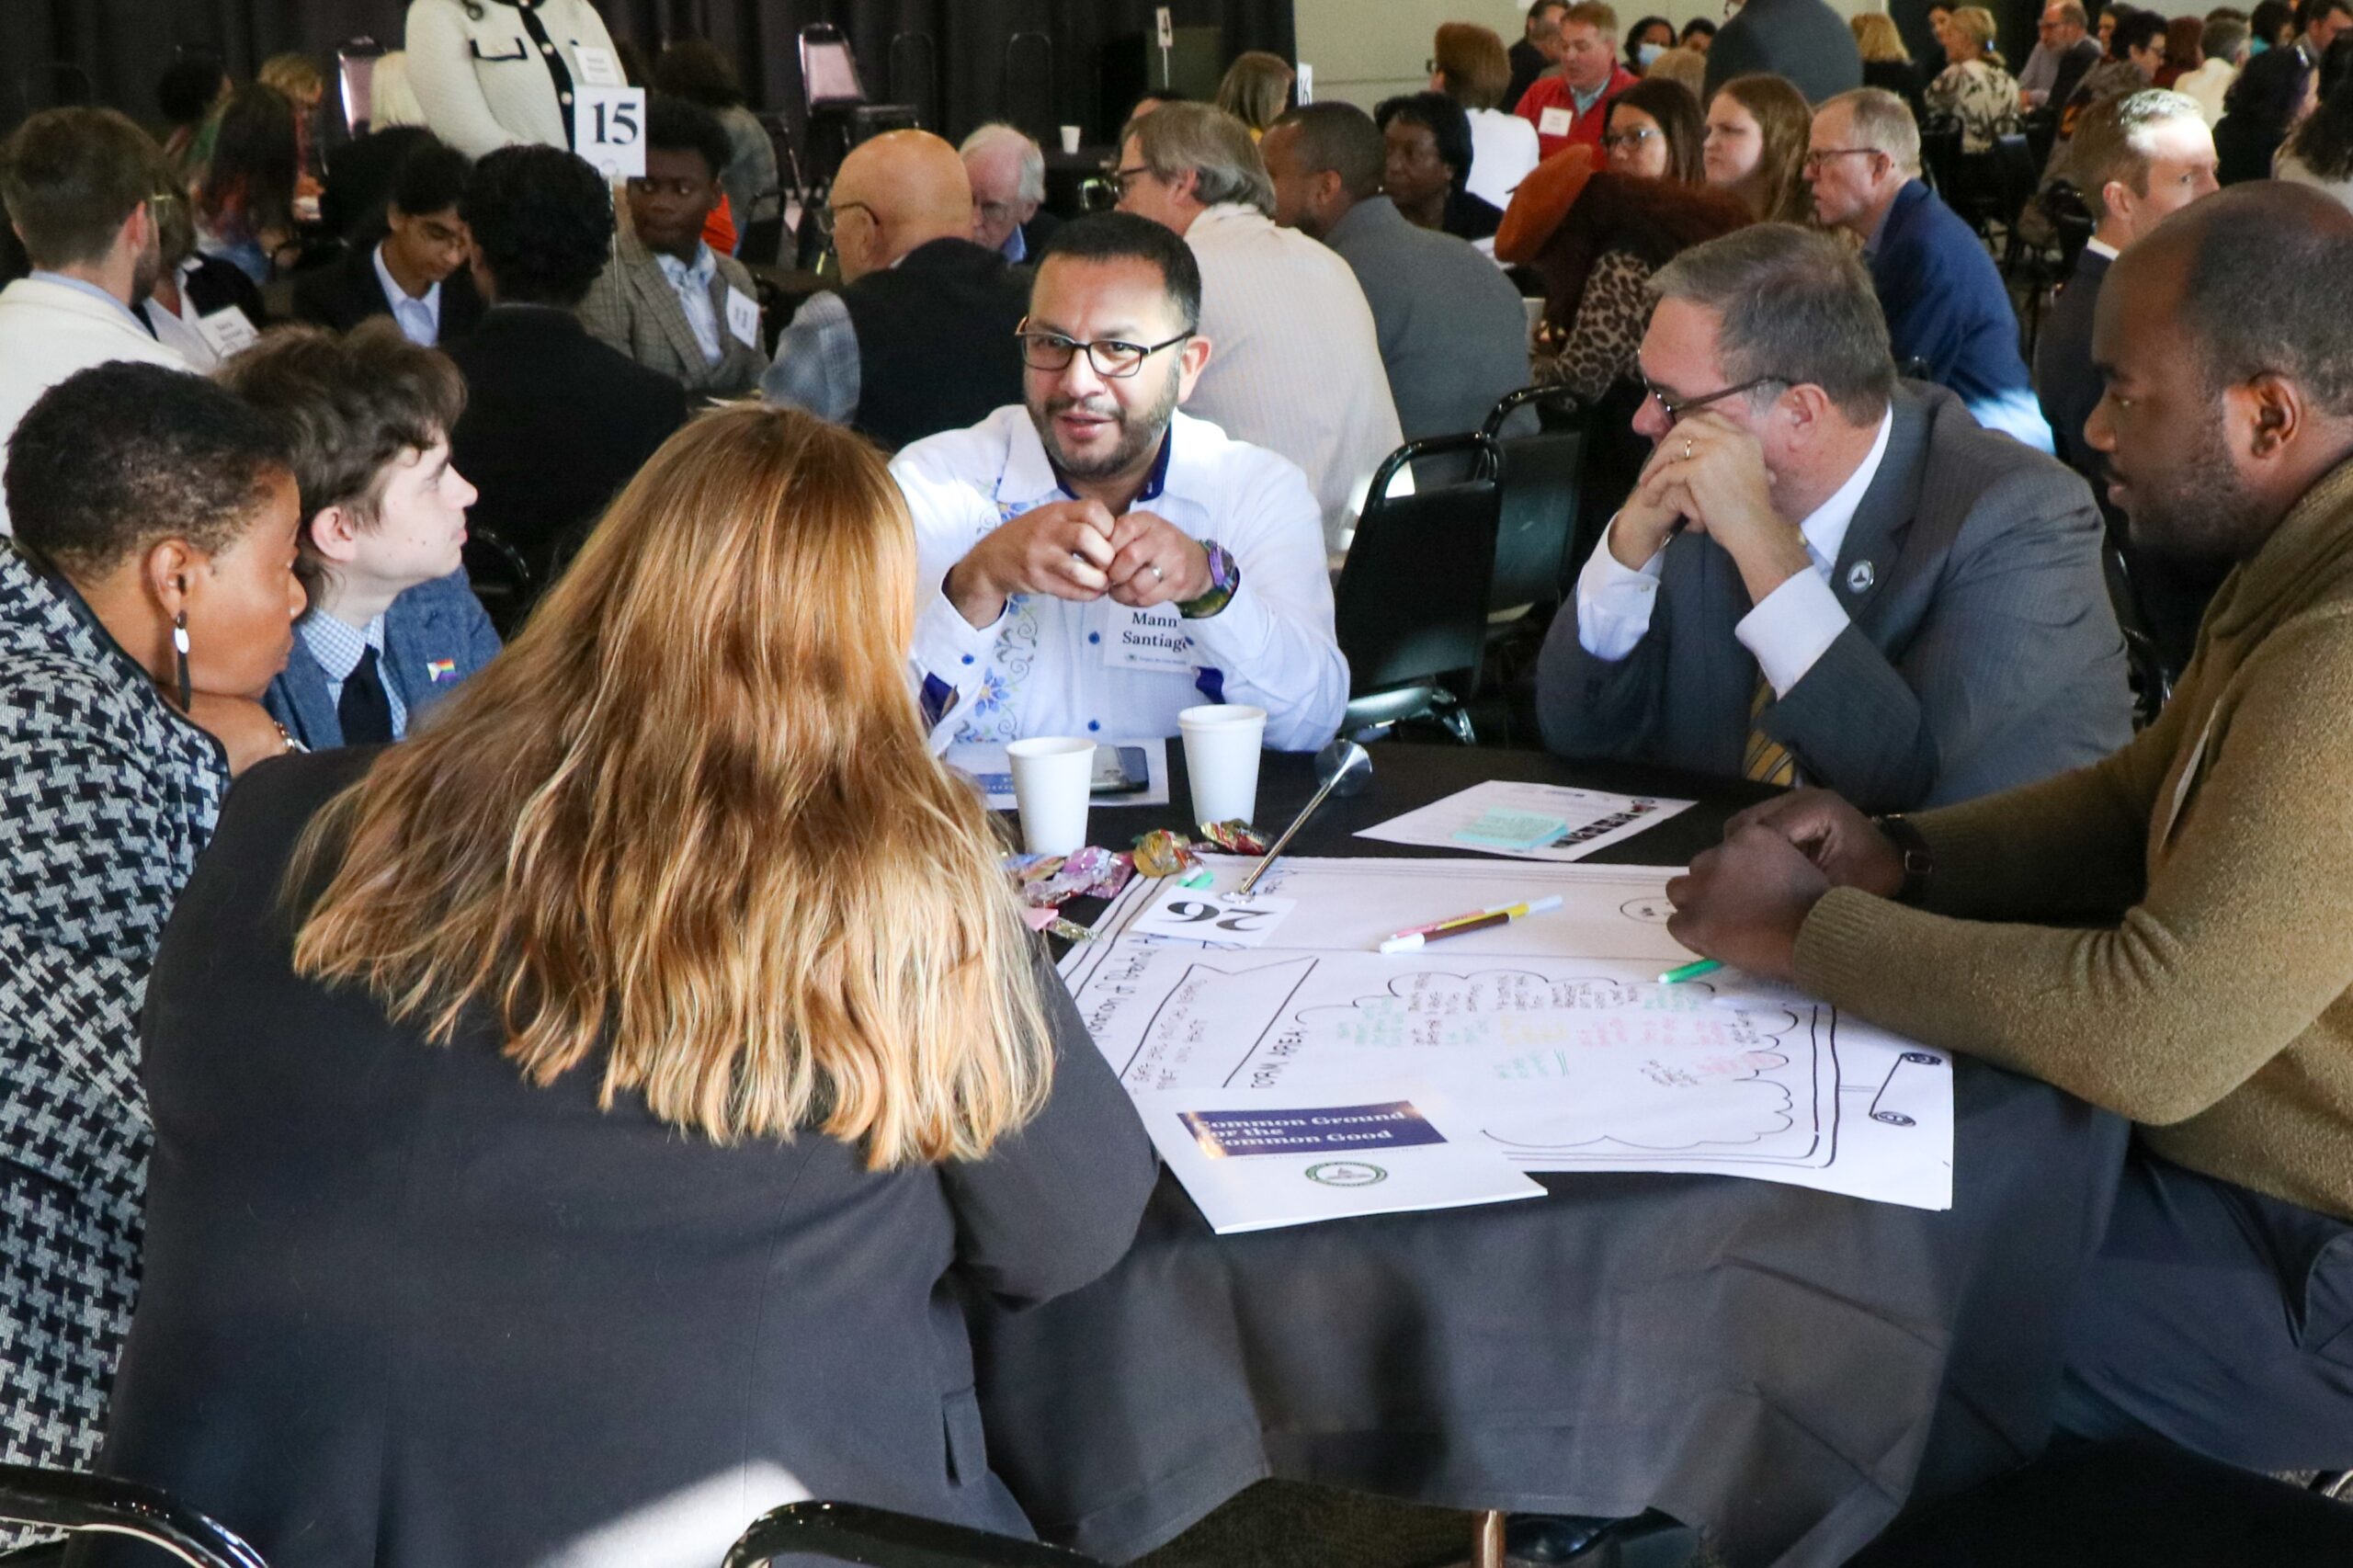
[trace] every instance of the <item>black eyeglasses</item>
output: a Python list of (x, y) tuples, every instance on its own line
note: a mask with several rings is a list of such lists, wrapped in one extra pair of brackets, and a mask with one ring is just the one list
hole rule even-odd
[(1643, 381), (1649, 398), (1656, 403), (1671, 425), (1695, 411), (1765, 385), (1789, 386), (1789, 379), (1772, 375), (1763, 375), (1705, 395), (1688, 399), (1677, 399), (1645, 378)]
[(1120, 199), (1124, 199), (1132, 181), (1151, 172), (1147, 166), (1122, 167), (1110, 170), (1106, 176)]
[(871, 220), (877, 216), (870, 204), (856, 201), (819, 207), (815, 215), (816, 226), (822, 237), (831, 239), (835, 234), (841, 214), (853, 210), (864, 210)]
[(1187, 341), (1196, 335), (1188, 330), (1160, 343), (1148, 346), (1116, 340), (1081, 342), (1058, 333), (1029, 330), (1025, 320), (1015, 335), (1021, 345), (1024, 361), (1029, 368), (1054, 374), (1067, 369), (1082, 348), (1096, 373), (1107, 379), (1126, 379), (1137, 374), (1147, 358)]

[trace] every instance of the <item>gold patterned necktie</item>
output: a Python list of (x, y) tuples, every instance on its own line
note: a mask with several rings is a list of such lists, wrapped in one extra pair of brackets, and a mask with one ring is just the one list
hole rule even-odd
[(1751, 707), (1752, 726), (1747, 738), (1743, 768), (1744, 778), (1786, 788), (1797, 783), (1797, 767), (1791, 751), (1763, 730), (1756, 722), (1775, 695), (1769, 681), (1760, 673), (1756, 686)]

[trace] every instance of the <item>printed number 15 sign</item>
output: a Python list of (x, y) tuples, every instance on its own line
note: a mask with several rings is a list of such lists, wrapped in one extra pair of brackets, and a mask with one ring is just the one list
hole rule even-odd
[(584, 85), (575, 89), (573, 110), (574, 151), (612, 180), (642, 177), (645, 171), (646, 93), (636, 87)]

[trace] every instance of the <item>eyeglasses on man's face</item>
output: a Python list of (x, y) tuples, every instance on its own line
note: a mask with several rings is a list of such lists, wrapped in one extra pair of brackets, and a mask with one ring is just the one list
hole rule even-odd
[(1120, 199), (1125, 199), (1134, 181), (1153, 172), (1147, 166), (1136, 165), (1113, 169), (1106, 176)]
[(1707, 394), (1690, 398), (1680, 398), (1644, 377), (1643, 383), (1648, 398), (1656, 404), (1671, 426), (1694, 412), (1766, 385), (1788, 386), (1791, 383), (1785, 378), (1768, 374), (1756, 377)]
[(1846, 147), (1810, 150), (1803, 155), (1802, 169), (1806, 175), (1818, 175), (1828, 161), (1834, 158), (1847, 156), (1875, 157), (1882, 155), (1880, 149)]
[(855, 210), (865, 212), (870, 220), (876, 219), (875, 211), (869, 204), (858, 201), (848, 201), (819, 208), (816, 214), (816, 223), (820, 235), (829, 240), (835, 234), (843, 214)]
[(1094, 372), (1106, 379), (1127, 379), (1136, 375), (1149, 357), (1186, 342), (1196, 334), (1188, 331), (1156, 344), (1142, 345), (1115, 339), (1082, 342), (1058, 333), (1030, 329), (1026, 318), (1015, 335), (1021, 346), (1024, 361), (1028, 368), (1054, 374), (1067, 369), (1078, 353), (1083, 349)]

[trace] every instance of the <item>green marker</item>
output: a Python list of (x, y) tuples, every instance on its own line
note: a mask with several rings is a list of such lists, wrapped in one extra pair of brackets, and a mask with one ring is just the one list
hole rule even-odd
[(1719, 960), (1701, 959), (1660, 973), (1658, 983), (1662, 984), (1674, 984), (1702, 977), (1722, 969), (1723, 965)]

